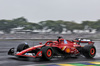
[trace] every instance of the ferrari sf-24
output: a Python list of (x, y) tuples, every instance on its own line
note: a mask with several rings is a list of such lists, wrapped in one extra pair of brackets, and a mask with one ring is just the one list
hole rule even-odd
[(14, 49), (15, 48), (11, 48), (8, 52), (8, 55), (14, 55), (20, 57), (26, 57), (39, 58), (47, 60), (53, 59), (51, 58), (59, 56), (68, 57), (77, 57), (81, 55), (82, 55), (87, 58), (92, 58), (94, 57), (96, 53), (96, 49), (94, 45), (94, 42), (92, 40), (88, 39), (82, 39), (78, 38), (74, 40), (70, 41), (71, 40), (66, 40), (62, 38), (56, 41), (48, 41), (44, 44), (41, 43), (38, 45), (30, 47), (29, 46), (27, 43), (21, 44), (19, 44), (15, 52)]

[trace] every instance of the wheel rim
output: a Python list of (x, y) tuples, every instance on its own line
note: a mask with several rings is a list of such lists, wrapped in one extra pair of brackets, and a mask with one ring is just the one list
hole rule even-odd
[(90, 49), (90, 54), (93, 55), (95, 54), (95, 49), (93, 48)]
[(51, 49), (48, 49), (46, 54), (47, 54), (48, 57), (51, 57), (52, 53)]

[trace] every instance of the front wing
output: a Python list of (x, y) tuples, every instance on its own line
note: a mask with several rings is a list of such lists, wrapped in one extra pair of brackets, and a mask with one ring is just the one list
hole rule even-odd
[(15, 52), (15, 50), (16, 49), (12, 48), (8, 51), (8, 55), (20, 56), (27, 57), (34, 57), (32, 58), (42, 57), (42, 51), (38, 51), (35, 55), (35, 53), (31, 53), (27, 52), (29, 51), (29, 48), (24, 50), (20, 52)]

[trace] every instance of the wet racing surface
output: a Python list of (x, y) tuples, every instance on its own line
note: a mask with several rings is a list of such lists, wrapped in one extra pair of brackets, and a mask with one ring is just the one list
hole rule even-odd
[(95, 46), (97, 50), (97, 53), (94, 59), (87, 59), (82, 56), (81, 56), (78, 58), (66, 58), (66, 59), (61, 57), (55, 58), (53, 58), (53, 59), (49, 61), (45, 61), (41, 60), (38, 58), (37, 59), (31, 58), (18, 58), (14, 56), (11, 56), (7, 55), (8, 50), (13, 47), (15, 48), (21, 43), (27, 42), (29, 45), (29, 46), (33, 46), (39, 44), (39, 42), (45, 43), (47, 41), (39, 41), (25, 40), (0, 40), (0, 66), (26, 66), (30, 65), (28, 66), (33, 65), (31, 66), (35, 65), (33, 66), (40, 65), (48, 64), (61, 63), (65, 63), (76, 62), (80, 62), (87, 61), (85, 62), (92, 61), (100, 61), (100, 50), (99, 52), (100, 48), (100, 41), (95, 41)]

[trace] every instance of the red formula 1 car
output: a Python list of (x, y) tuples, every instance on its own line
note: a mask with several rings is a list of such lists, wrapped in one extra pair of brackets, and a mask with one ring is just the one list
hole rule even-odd
[[(48, 41), (44, 44), (40, 43), (41, 44), (36, 46), (30, 47), (29, 48), (28, 44), (21, 44), (17, 47), (17, 51), (15, 52), (14, 53), (14, 48), (12, 48), (8, 51), (8, 55), (23, 56), (27, 57), (40, 58), (47, 60), (49, 60), (54, 57), (58, 56), (71, 57), (79, 57), (77, 56), (82, 55), (86, 57), (87, 58), (93, 58), (94, 57), (96, 53), (96, 49), (94, 45), (94, 42), (92, 40), (86, 39), (82, 39), (78, 38), (72, 41), (67, 40), (60, 38), (62, 39), (60, 39), (57, 41)], [(84, 44), (81, 44), (82, 43)]]

